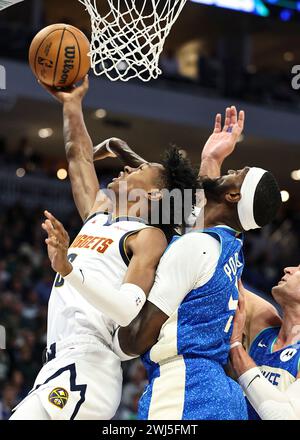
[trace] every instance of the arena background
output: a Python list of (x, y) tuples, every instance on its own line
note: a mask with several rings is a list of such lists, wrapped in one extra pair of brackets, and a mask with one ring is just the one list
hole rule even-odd
[[(185, 150), (195, 164), (199, 164), (201, 150), (212, 129), (215, 113), (223, 111), (227, 105), (234, 104), (246, 111), (246, 129), (235, 154), (225, 163), (225, 170), (254, 164), (271, 170), (279, 180), (285, 203), (276, 221), (264, 230), (247, 234), (245, 252), (247, 264), (243, 279), (248, 286), (271, 301), (270, 289), (280, 279), (283, 266), (299, 264), (300, 198), (300, 159), (299, 148), (300, 92), (292, 88), (292, 68), (300, 62), (299, 14), (300, 2), (284, 1), (221, 1), (189, 1), (166, 43), (161, 62), (164, 75), (157, 80), (146, 84), (136, 81), (128, 83), (111, 83), (107, 79), (91, 77), (91, 91), (85, 101), (85, 115), (88, 128), (95, 143), (112, 136), (123, 138), (148, 160), (157, 159), (168, 144), (175, 143)], [(6, 89), (0, 91), (0, 323), (7, 330), (7, 348), (0, 351), (0, 419), (8, 418), (11, 409), (30, 389), (41, 366), (41, 355), (46, 339), (47, 304), (54, 275), (49, 264), (40, 225), (44, 208), (51, 210), (63, 221), (72, 238), (80, 228), (80, 221), (72, 200), (64, 156), (61, 108), (39, 87), (28, 66), (27, 55), (31, 38), (45, 25), (62, 22), (77, 26), (89, 36), (89, 17), (77, 0), (25, 0), (25, 2), (0, 12), (0, 64), (6, 68)], [(125, 383), (122, 403), (116, 418), (131, 419), (136, 417), (137, 402), (146, 381), (145, 373), (138, 360), (124, 366)], [(105, 175), (104, 182), (120, 170), (120, 162), (108, 160), (101, 164), (101, 173)], [(255, 15), (201, 4), (229, 4), (234, 9), (252, 9)]]

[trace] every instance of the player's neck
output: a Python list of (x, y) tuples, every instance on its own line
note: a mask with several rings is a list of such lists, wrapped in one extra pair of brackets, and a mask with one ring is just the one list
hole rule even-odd
[(281, 328), (278, 337), (276, 345), (282, 347), (297, 343), (300, 339), (300, 306), (294, 305), (289, 305), (283, 308), (283, 320)]
[(216, 203), (208, 202), (204, 209), (204, 227), (207, 228), (216, 226), (223, 225), (230, 227), (239, 231), (239, 227), (237, 222), (233, 221), (232, 216), (232, 212), (228, 212), (224, 209), (224, 205)]
[(133, 208), (137, 206), (135, 202), (131, 204), (127, 201), (126, 206), (122, 206), (122, 204), (118, 204), (118, 203), (115, 204), (111, 213), (113, 217), (114, 218), (127, 217), (136, 218), (140, 218), (142, 217), (141, 212), (142, 214), (143, 209), (135, 209)]

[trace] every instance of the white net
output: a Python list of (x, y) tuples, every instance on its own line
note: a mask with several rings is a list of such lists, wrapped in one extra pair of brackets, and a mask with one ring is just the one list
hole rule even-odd
[(157, 78), (162, 72), (159, 66), (159, 59), (166, 39), (172, 27), (182, 10), (187, 0), (79, 0), (86, 8), (91, 17), (92, 31), (91, 49), (90, 54), (92, 67), (96, 75), (105, 75), (112, 81), (120, 80), (125, 81), (136, 78), (146, 81)]

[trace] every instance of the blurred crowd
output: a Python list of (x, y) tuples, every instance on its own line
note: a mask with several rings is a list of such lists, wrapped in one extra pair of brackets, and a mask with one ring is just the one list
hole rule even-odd
[(201, 94), (219, 95), (229, 98), (241, 99), (245, 101), (256, 103), (261, 103), (267, 106), (276, 104), (291, 107), (295, 109), (300, 109), (300, 99), (299, 94), (295, 93), (291, 86), (291, 75), (289, 70), (282, 71), (258, 70), (252, 65), (236, 68), (235, 62), (231, 59), (227, 60), (215, 54), (200, 54), (191, 53), (185, 61), (179, 59), (178, 54), (169, 51), (165, 51), (160, 58), (160, 66), (163, 72), (162, 79), (168, 83), (176, 81), (179, 87), (183, 88), (187, 91), (192, 89), (194, 92)]
[[(44, 233), (41, 228), (45, 206), (37, 206), (33, 209), (24, 206), (21, 198), (17, 204), (0, 206), (0, 325), (6, 329), (6, 350), (0, 350), (0, 420), (10, 417), (11, 410), (30, 390), (42, 363), (42, 352), (46, 345), (47, 305), (54, 277), (47, 255), (44, 240)], [(281, 272), (284, 266), (300, 263), (299, 247), (300, 213), (282, 210), (275, 223), (259, 231), (247, 234), (245, 247), (246, 265), (243, 281), (255, 291), (269, 295), (272, 287), (282, 277)], [(139, 360), (124, 364), (124, 387), (122, 401), (116, 419), (135, 419), (138, 401), (146, 383), (145, 371)], [(81, 228), (81, 221), (76, 211), (61, 218), (72, 240)], [(0, 171), (9, 154), (0, 152)], [(15, 159), (10, 157), (11, 164), (16, 168)], [(37, 167), (37, 173), (41, 175), (44, 171)], [(20, 154), (16, 157), (20, 161)]]
[[(296, 109), (300, 109), (300, 95), (294, 92), (291, 86), (291, 68), (293, 63), (289, 63), (284, 70), (272, 69), (259, 69), (252, 64), (244, 65), (240, 60), (235, 58), (234, 50), (230, 56), (230, 48), (222, 49), (215, 52), (202, 49), (200, 40), (186, 43), (184, 47), (175, 51), (166, 48), (160, 58), (160, 66), (163, 72), (156, 83), (158, 87), (174, 88), (178, 91), (207, 94), (245, 100), (250, 102), (261, 103), (265, 105), (283, 105)], [(21, 23), (12, 25), (11, 23), (0, 21), (0, 53), (1, 57), (21, 60), (27, 63), (29, 46), (36, 32)], [(63, 16), (59, 22), (72, 24), (72, 20)], [(80, 27), (89, 36), (91, 30)], [(45, 21), (40, 27), (49, 24)]]

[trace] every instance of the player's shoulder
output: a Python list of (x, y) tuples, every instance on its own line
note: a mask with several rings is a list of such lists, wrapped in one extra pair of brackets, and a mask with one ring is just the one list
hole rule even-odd
[(83, 225), (88, 225), (86, 224), (94, 223), (98, 225), (107, 223), (109, 219), (109, 212), (105, 211), (102, 211), (98, 210), (100, 211), (91, 212), (88, 217), (84, 220)]
[(180, 237), (176, 237), (168, 248), (163, 258), (166, 261), (170, 261), (184, 264), (188, 263), (190, 267), (194, 266), (199, 267), (210, 261), (214, 262), (218, 260), (220, 255), (220, 244), (218, 240), (207, 234), (200, 232), (192, 231)]
[(139, 240), (148, 240), (155, 239), (162, 240), (166, 243), (166, 237), (163, 231), (159, 228), (151, 226), (145, 225), (145, 227), (139, 229), (136, 234)]
[(167, 240), (165, 235), (163, 231), (158, 228), (154, 227), (145, 227), (138, 230), (134, 231), (128, 241), (128, 246), (133, 250), (141, 249), (149, 251), (149, 249), (157, 248), (155, 249), (162, 254), (165, 250), (167, 246)]
[(177, 246), (194, 249), (198, 247), (201, 248), (205, 248), (219, 251), (220, 247), (220, 242), (216, 238), (211, 235), (204, 232), (198, 231), (191, 231), (178, 239), (176, 242)]

